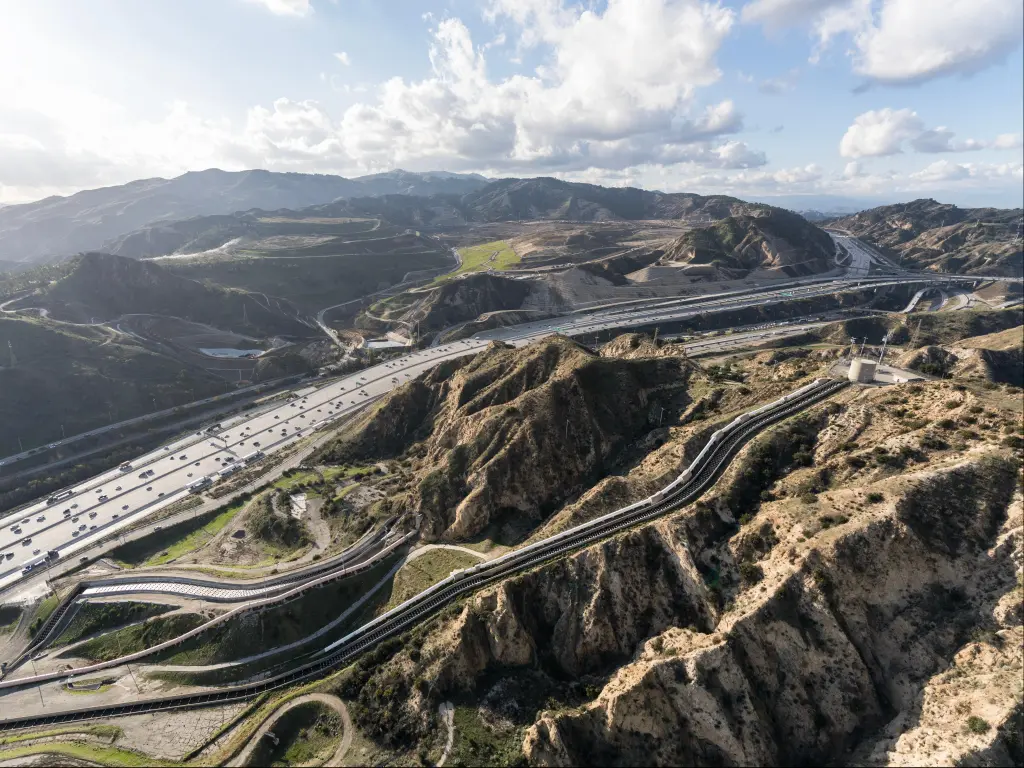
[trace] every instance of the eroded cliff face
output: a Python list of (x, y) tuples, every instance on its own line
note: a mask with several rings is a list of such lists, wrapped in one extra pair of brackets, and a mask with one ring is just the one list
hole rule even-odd
[[(936, 732), (960, 738), (943, 749), (956, 759), (984, 746), (985, 732), (963, 736), (970, 711), (985, 716), (990, 740), (1020, 701), (1021, 692), (1021, 645), (1019, 564), (1021, 556), (1020, 494), (1013, 500), (1017, 468), (1009, 457), (992, 453), (948, 467), (906, 476), (896, 499), (823, 531), (804, 543), (786, 534), (758, 564), (764, 579), (742, 591), (710, 635), (672, 629), (644, 644), (638, 660), (621, 668), (595, 701), (580, 711), (545, 713), (527, 733), (523, 748), (532, 765), (729, 764), (813, 764), (840, 761), (857, 749), (876, 765), (923, 761)], [(964, 706), (950, 688), (951, 679), (992, 693)], [(854, 509), (854, 491), (844, 491), (831, 501), (837, 508)], [(742, 533), (729, 543), (735, 555), (744, 542)], [(950, 701), (959, 718), (943, 712), (942, 700)], [(872, 737), (889, 723), (885, 736)], [(967, 491), (951, 496), (952, 486)]]
[[(388, 709), (414, 741), (431, 733), (430, 714), (445, 697), (469, 705), (492, 734), (516, 740), (530, 765), (811, 764), (986, 764), (1014, 754), (1022, 696), (1022, 565), (1024, 561), (1019, 463), (1002, 437), (1020, 429), (1014, 420), (955, 384), (936, 382), (893, 390), (849, 390), (763, 433), (737, 455), (712, 491), (691, 507), (485, 589), (422, 631), (413, 645), (367, 676), (360, 721), (369, 723), (381, 711), (375, 699), (383, 689), (410, 691)], [(679, 467), (719, 421), (684, 419), (625, 476), (606, 478), (550, 520), (541, 533), (583, 519), (643, 496)], [(730, 406), (746, 396), (735, 386), (717, 400)]]
[(682, 409), (689, 403), (687, 390), (692, 368), (678, 357), (629, 360), (601, 357), (567, 339), (554, 337), (519, 350), (497, 344), (465, 363), (428, 375), (400, 389), (324, 454), (327, 459), (343, 460), (400, 448), (417, 439), (407, 454), (414, 462), (416, 482), (402, 502), (406, 510), (421, 516), (421, 533), (426, 540), (463, 540), (479, 534), (490, 525), (512, 517), (520, 530), (529, 531), (573, 495), (583, 491), (608, 471), (619, 451), (653, 428), (652, 407)]

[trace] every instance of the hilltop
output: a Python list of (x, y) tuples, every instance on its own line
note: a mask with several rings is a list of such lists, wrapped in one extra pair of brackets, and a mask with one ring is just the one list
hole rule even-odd
[(175, 275), (156, 264), (91, 251), (76, 258), (67, 266), (66, 274), (42, 288), (7, 305), (8, 310), (42, 308), (54, 319), (76, 323), (91, 323), (111, 321), (123, 315), (148, 314), (182, 318), (223, 329), (269, 336), (277, 335), (307, 336), (313, 333), (286, 302), (262, 295), (258, 298), (243, 292), (204, 284)]
[(744, 276), (753, 270), (780, 268), (793, 277), (825, 271), (834, 267), (835, 246), (828, 234), (798, 215), (782, 209), (768, 208), (751, 215), (728, 216), (712, 225), (685, 233), (669, 245), (661, 263), (680, 263), (688, 265), (706, 265), (713, 268), (718, 277), (733, 278)]
[(256, 209), (296, 209), (329, 202), (338, 198), (384, 194), (462, 194), (487, 182), (481, 176), (444, 173), (420, 174), (398, 171), (351, 179), (330, 175), (270, 172), (263, 170), (233, 172), (211, 169), (187, 173), (172, 179), (143, 179), (122, 185), (83, 191), (67, 197), (51, 197), (31, 203), (0, 207), (0, 259), (16, 262), (44, 262), (81, 251), (103, 249), (106, 242), (152, 223)]
[(321, 452), (322, 461), (351, 462), (400, 457), (413, 473), (404, 493), (392, 495), (388, 503), (391, 513), (406, 511), (424, 516), (421, 530), (426, 539), (468, 540), (494, 530), (503, 538), (520, 538), (537, 526), (574, 494), (614, 469), (629, 445), (657, 427), (651, 416), (653, 407), (678, 409), (690, 402), (687, 393), (691, 370), (681, 359), (607, 359), (563, 337), (552, 337), (519, 350), (496, 343), (474, 358), (447, 362), (390, 394), (378, 407), (341, 432), (340, 437)]
[(930, 199), (918, 199), (906, 204), (877, 207), (859, 213), (830, 220), (827, 225), (846, 231), (886, 250), (906, 267), (967, 274), (1024, 275), (1024, 258), (1020, 228), (1024, 213), (1021, 209), (974, 208), (964, 209)]

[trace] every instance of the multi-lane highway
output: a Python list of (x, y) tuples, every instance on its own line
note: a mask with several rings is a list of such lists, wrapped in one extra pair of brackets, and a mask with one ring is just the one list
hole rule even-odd
[[(139, 700), (125, 704), (104, 705), (16, 717), (6, 716), (0, 723), (0, 730), (5, 730), (206, 705), (242, 700), (323, 674), (442, 609), (463, 594), (561, 556), (633, 526), (643, 524), (698, 498), (715, 480), (743, 444), (766, 427), (830, 396), (849, 383), (842, 380), (818, 380), (767, 405), (742, 415), (712, 435), (703, 450), (683, 473), (651, 497), (468, 569), (457, 572), (339, 640), (297, 659), (291, 670), (257, 682), (213, 690)], [(0, 688), (12, 690), (62, 677), (64, 673), (52, 673), (1, 683)], [(119, 661), (132, 661), (129, 656)]]
[(812, 278), (763, 289), (750, 289), (694, 298), (658, 299), (486, 331), (468, 339), (411, 353), (318, 388), (307, 388), (294, 393), (294, 399), (231, 419), (218, 433), (195, 433), (136, 459), (123, 471), (115, 469), (5, 517), (0, 523), (0, 591), (22, 579), (26, 564), (37, 562), (36, 571), (47, 566), (39, 561), (55, 550), (63, 561), (93, 542), (189, 495), (191, 483), (232, 473), (256, 452), (268, 455), (288, 447), (356, 410), (443, 361), (478, 352), (494, 339), (520, 346), (554, 333), (581, 337), (613, 330), (648, 327), (715, 312), (728, 311), (869, 288), (912, 283), (942, 283), (949, 276), (928, 276)]

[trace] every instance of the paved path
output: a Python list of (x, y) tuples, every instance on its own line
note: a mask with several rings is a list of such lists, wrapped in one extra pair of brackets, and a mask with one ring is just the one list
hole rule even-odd
[(291, 700), (273, 712), (250, 739), (241, 753), (229, 762), (227, 766), (244, 766), (263, 737), (284, 714), (296, 707), (309, 702), (319, 702), (334, 709), (341, 716), (343, 723), (343, 734), (340, 744), (332, 756), (322, 765), (331, 766), (340, 766), (341, 762), (351, 745), (353, 728), (351, 720), (346, 706), (339, 698), (326, 694), (314, 693), (301, 696)]
[(206, 665), (155, 665), (144, 668), (147, 673), (160, 672), (182, 672), (193, 673), (214, 671), (239, 666), (277, 655), (303, 646), (330, 631), (358, 610), (380, 589), (392, 579), (403, 566), (434, 549), (448, 549), (460, 551), (477, 557), (483, 560), (488, 559), (487, 555), (456, 545), (430, 544), (417, 548), (402, 558), (376, 583), (371, 587), (354, 603), (334, 619), (313, 633), (284, 646), (269, 649), (253, 655), (230, 661)]

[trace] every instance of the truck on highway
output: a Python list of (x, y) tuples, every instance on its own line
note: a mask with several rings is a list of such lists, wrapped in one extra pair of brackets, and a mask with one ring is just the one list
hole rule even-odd
[(47, 560), (47, 556), (41, 556), (31, 559), (23, 565), (23, 575), (28, 574), (38, 567), (46, 564)]
[(58, 503), (63, 500), (71, 497), (74, 493), (70, 490), (66, 490), (52, 495), (47, 499), (47, 504), (52, 505)]
[(216, 475), (220, 478), (225, 478), (238, 472), (240, 467), (236, 465), (234, 466), (228, 466), (219, 471)]
[(199, 493), (202, 489), (211, 484), (212, 480), (208, 475), (188, 485), (187, 488), (189, 492), (195, 494)]
[(125, 462), (119, 465), (119, 470), (123, 472), (131, 471), (133, 467), (131, 462)]
[(256, 451), (241, 458), (241, 462), (248, 465), (256, 462), (265, 457), (264, 451)]

